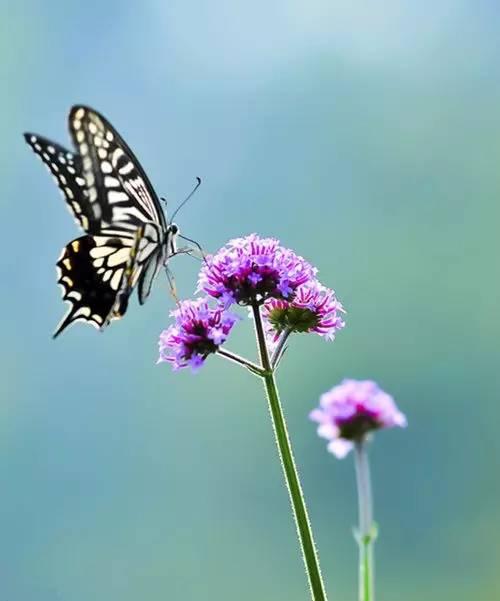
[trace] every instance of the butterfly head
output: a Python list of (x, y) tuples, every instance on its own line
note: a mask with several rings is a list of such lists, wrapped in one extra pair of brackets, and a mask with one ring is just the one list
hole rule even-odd
[(175, 255), (177, 251), (177, 238), (179, 234), (179, 227), (174, 223), (170, 223), (167, 228), (167, 233), (168, 245), (169, 255)]

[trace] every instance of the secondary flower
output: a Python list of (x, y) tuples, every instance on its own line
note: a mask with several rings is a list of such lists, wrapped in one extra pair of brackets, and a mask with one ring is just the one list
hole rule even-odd
[(353, 447), (355, 442), (361, 442), (369, 432), (383, 428), (388, 428), (396, 426), (405, 427), (407, 423), (406, 418), (398, 409), (392, 397), (381, 389), (374, 381), (366, 380), (362, 381), (346, 379), (320, 397), (320, 407), (310, 413), (310, 419), (318, 423), (318, 435), (330, 441), (327, 449), (339, 458), (344, 457)]
[(343, 328), (345, 324), (341, 317), (344, 310), (341, 304), (337, 299), (333, 290), (326, 288), (315, 279), (299, 287), (291, 300), (279, 299), (270, 299), (264, 303), (264, 316), (268, 326), (267, 330), (274, 342), (278, 337), (280, 333), (286, 330), (292, 332), (314, 332), (329, 340), (333, 340), (337, 331)]
[(209, 306), (207, 297), (198, 299), (182, 301), (177, 309), (170, 313), (175, 319), (175, 323), (161, 333), (159, 340), (159, 357), (158, 362), (168, 362), (172, 364), (174, 370), (190, 366), (194, 371), (200, 367), (209, 354), (216, 353), (218, 349), (226, 340), (233, 326), (239, 318), (220, 307), (213, 308)]
[(298, 287), (313, 279), (316, 271), (306, 260), (280, 245), (279, 240), (272, 238), (261, 238), (255, 234), (231, 240), (214, 255), (207, 258), (199, 274), (198, 289), (219, 300), (226, 306), (236, 303), (243, 305), (260, 304), (269, 298), (292, 298)]

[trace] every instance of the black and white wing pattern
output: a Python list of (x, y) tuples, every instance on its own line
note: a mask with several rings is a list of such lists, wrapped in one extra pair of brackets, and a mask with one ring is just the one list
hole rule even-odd
[(64, 248), (57, 263), (58, 275), (58, 283), (63, 287), (63, 299), (71, 304), (68, 312), (56, 329), (54, 337), (58, 336), (65, 328), (77, 321), (86, 321), (98, 329), (103, 329), (114, 319), (119, 319), (125, 314), (131, 292), (139, 282), (139, 299), (142, 305), (149, 293), (153, 281), (164, 262), (164, 246), (159, 246), (158, 239), (162, 233), (156, 225), (148, 223), (144, 226), (140, 226), (132, 238), (106, 235), (88, 235), (75, 239)]
[(87, 234), (70, 242), (63, 250), (57, 263), (58, 283), (63, 287), (63, 299), (71, 304), (69, 310), (57, 328), (54, 337), (74, 322), (83, 320), (102, 330), (113, 319), (118, 319), (125, 313), (130, 295), (137, 285), (140, 304), (144, 303), (150, 292), (153, 281), (161, 268), (175, 251), (176, 226), (168, 226), (157, 196), (142, 167), (126, 143), (106, 119), (96, 111), (84, 106), (74, 106), (69, 113), (69, 128), (77, 153), (72, 153), (52, 142), (34, 134), (25, 134), (26, 141), (41, 158), (55, 177), (75, 218)]
[(81, 157), (66, 149), (58, 144), (36, 134), (30, 133), (24, 133), (25, 140), (35, 153), (45, 164), (63, 194), (69, 209), (76, 221), (85, 232), (96, 232), (100, 224), (94, 217), (94, 213), (90, 205), (84, 177), (83, 177)]
[(138, 291), (139, 303), (143, 304), (149, 295), (153, 281), (171, 250), (172, 240), (160, 202), (143, 168), (131, 149), (116, 130), (103, 115), (86, 106), (78, 105), (72, 108), (69, 115), (69, 128), (74, 144), (82, 158), (83, 171), (91, 205), (100, 207), (103, 223), (101, 233), (108, 236), (121, 237), (128, 246), (132, 247), (139, 234), (141, 238), (132, 267), (133, 273), (132, 282), (139, 282)]
[[(58, 326), (54, 334), (54, 338), (60, 334), (66, 327), (77, 321), (87, 321), (99, 329), (104, 327), (113, 317), (113, 311), (118, 291), (121, 286), (125, 268), (130, 252), (130, 248), (124, 247), (120, 239), (104, 239), (99, 236), (86, 235), (72, 241), (64, 248), (57, 263), (58, 277), (58, 283), (63, 287), (63, 300), (70, 302), (70, 309)], [(96, 268), (95, 263), (101, 264), (102, 268)]]
[(78, 105), (72, 108), (69, 115), (69, 128), (74, 143), (82, 159), (83, 173), (85, 179), (91, 205), (95, 213), (95, 218), (111, 224), (119, 223), (132, 225), (137, 227), (147, 221), (154, 222), (165, 230), (167, 226), (165, 218), (157, 196), (141, 165), (127, 144), (109, 122), (100, 113), (86, 106)]

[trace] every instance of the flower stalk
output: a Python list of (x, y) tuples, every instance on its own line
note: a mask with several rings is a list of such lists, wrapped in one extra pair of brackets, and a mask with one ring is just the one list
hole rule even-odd
[(241, 356), (222, 347), (220, 347), (215, 353), (229, 360), (246, 368), (253, 373), (261, 377), (265, 376), (265, 371), (261, 367)]
[(277, 368), (286, 349), (286, 344), (289, 338), (292, 333), (292, 329), (286, 328), (280, 335), (278, 342), (274, 351), (272, 354), (270, 362), (273, 369)]
[(322, 578), (311, 527), (295, 461), (293, 455), (285, 419), (280, 401), (273, 367), (270, 360), (259, 306), (255, 302), (252, 307), (256, 334), (261, 362), (265, 373), (262, 377), (264, 381), (276, 441), (290, 499), (311, 593), (313, 601), (328, 601)]
[(367, 441), (374, 431), (397, 427), (405, 428), (407, 424), (406, 416), (399, 410), (393, 398), (373, 380), (362, 380), (344, 379), (340, 384), (321, 395), (319, 405), (309, 415), (310, 419), (318, 424), (318, 435), (328, 440), (328, 450), (339, 459), (344, 458), (352, 449), (354, 453), (359, 506), (359, 525), (354, 535), (359, 546), (359, 601), (375, 601), (374, 580), (374, 543), (377, 533), (376, 526), (373, 520), (373, 509), (371, 483), (367, 449)]
[[(266, 392), (275, 438), (289, 496), (311, 594), (312, 601), (327, 601), (311, 527), (276, 383), (275, 374), (285, 351), (289, 336), (293, 333), (315, 333), (327, 340), (333, 340), (337, 331), (345, 327), (341, 315), (344, 311), (333, 290), (325, 287), (316, 279), (317, 269), (303, 258), (280, 244), (279, 240), (252, 235), (231, 240), (215, 254), (206, 257), (199, 274), (197, 291), (207, 296), (191, 300), (182, 301), (172, 313), (175, 321), (169, 328), (161, 333), (159, 342), (160, 360), (170, 362), (175, 370), (189, 367), (196, 372), (211, 354), (217, 354), (243, 367), (263, 380)], [(255, 363), (223, 347), (238, 317), (227, 310), (234, 304), (252, 309), (260, 361)], [(271, 354), (268, 345), (271, 341), (274, 350)]]
[(358, 597), (359, 601), (375, 601), (374, 580), (374, 554), (373, 545), (376, 535), (373, 519), (373, 508), (370, 473), (365, 436), (354, 443), (354, 450), (359, 510), (359, 528), (356, 536), (359, 547), (359, 588)]

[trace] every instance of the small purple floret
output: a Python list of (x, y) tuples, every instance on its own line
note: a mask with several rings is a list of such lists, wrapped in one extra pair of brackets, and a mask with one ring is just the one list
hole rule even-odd
[(312, 411), (309, 416), (311, 420), (318, 423), (318, 435), (330, 441), (327, 449), (339, 458), (344, 458), (353, 447), (355, 442), (363, 440), (368, 433), (378, 429), (394, 427), (404, 427), (408, 424), (405, 415), (399, 411), (392, 397), (381, 389), (375, 382), (370, 380), (360, 381), (349, 379), (344, 379), (341, 384), (334, 387), (320, 397), (320, 407)]
[(276, 238), (261, 238), (255, 234), (244, 237), (231, 240), (214, 255), (208, 257), (199, 274), (198, 291), (203, 291), (226, 306), (236, 303), (243, 305), (260, 304), (269, 298), (291, 298), (298, 287), (313, 279), (316, 271), (307, 261), (290, 250), (282, 247)]
[(268, 325), (267, 331), (276, 339), (281, 331), (288, 329), (293, 332), (314, 332), (329, 340), (333, 340), (337, 331), (346, 326), (341, 316), (344, 310), (341, 304), (337, 299), (333, 290), (325, 287), (315, 279), (297, 288), (292, 300), (278, 299), (268, 299), (264, 305), (264, 316)]
[(188, 366), (194, 371), (200, 368), (209, 354), (217, 352), (218, 348), (225, 342), (232, 328), (239, 317), (230, 313), (221, 307), (213, 308), (209, 306), (207, 297), (194, 300), (186, 300), (181, 302), (178, 309), (171, 312), (171, 316), (175, 318), (175, 323), (161, 333), (159, 340), (159, 357), (158, 362), (168, 362), (172, 364), (174, 371)]

